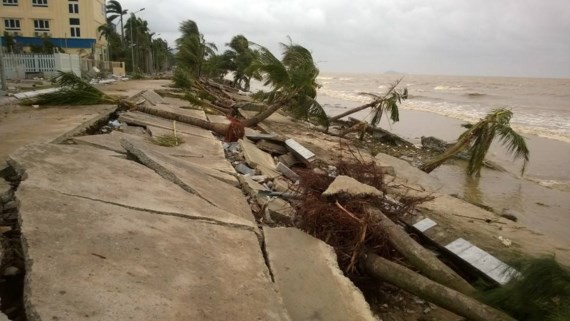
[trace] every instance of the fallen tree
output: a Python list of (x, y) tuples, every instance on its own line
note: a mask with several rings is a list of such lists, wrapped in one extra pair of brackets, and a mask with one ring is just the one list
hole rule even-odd
[(484, 304), (471, 297), (446, 287), (398, 264), (374, 254), (369, 253), (364, 262), (366, 269), (372, 276), (392, 284), (419, 297), (431, 302), (441, 307), (473, 321), (514, 321), (516, 320), (503, 312), (495, 309)]

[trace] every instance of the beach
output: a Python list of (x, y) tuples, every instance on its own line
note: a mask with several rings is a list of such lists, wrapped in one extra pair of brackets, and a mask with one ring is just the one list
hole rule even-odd
[[(451, 161), (430, 174), (445, 183), (445, 192), (456, 195), (472, 202), (490, 206), (499, 214), (506, 210), (515, 214), (521, 223), (540, 233), (554, 236), (570, 245), (570, 234), (566, 232), (570, 223), (570, 147), (570, 107), (567, 102), (570, 95), (570, 79), (543, 79), (404, 75), (401, 85), (409, 88), (410, 98), (400, 106), (400, 122), (391, 124), (384, 118), (380, 126), (397, 134), (419, 145), (421, 136), (434, 136), (450, 142), (454, 141), (464, 129), (459, 126), (467, 121), (475, 122), (493, 108), (506, 107), (514, 111), (513, 127), (525, 137), (530, 151), (530, 162), (524, 176), (520, 177), (520, 161), (516, 162), (497, 144), (493, 145), (488, 158), (504, 167), (508, 172), (484, 169), (480, 178), (468, 177), (464, 171), (465, 162)], [(319, 79), (322, 85), (318, 98), (329, 114), (334, 115), (367, 102), (367, 98), (357, 94), (361, 92), (381, 93), (393, 82), (400, 79), (403, 75), (370, 75), (322, 73)], [(363, 119), (370, 115), (370, 111), (364, 111), (352, 116)]]

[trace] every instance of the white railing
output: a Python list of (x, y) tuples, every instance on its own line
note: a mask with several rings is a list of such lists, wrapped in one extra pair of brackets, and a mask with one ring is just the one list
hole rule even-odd
[(80, 60), (78, 55), (60, 54), (47, 55), (33, 54), (9, 54), (4, 56), (4, 64), (6, 71), (6, 79), (23, 79), (30, 75), (39, 75), (45, 78), (50, 78), (56, 75), (58, 70), (67, 72), (71, 71), (78, 75), (81, 75)]

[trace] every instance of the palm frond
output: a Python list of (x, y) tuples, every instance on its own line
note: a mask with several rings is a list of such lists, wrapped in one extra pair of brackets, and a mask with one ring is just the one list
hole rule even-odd
[(533, 321), (537, 320), (554, 321), (570, 320), (570, 270), (562, 266), (552, 257), (544, 257), (515, 263), (521, 274), (513, 279), (506, 285), (486, 292), (482, 294), (483, 301), (507, 312), (520, 321)]
[(52, 79), (57, 85), (61, 87), (57, 92), (42, 94), (26, 102), (26, 104), (51, 105), (91, 105), (109, 103), (116, 103), (117, 100), (104, 94), (103, 92), (86, 82), (78, 76), (71, 72), (63, 72), (59, 71), (57, 76)]
[(523, 164), (521, 170), (521, 175), (524, 175), (529, 159), (530, 152), (526, 144), (524, 137), (514, 131), (511, 127), (505, 126), (497, 126), (497, 133), (500, 142), (506, 149), (510, 154), (513, 154), (514, 159), (523, 159)]

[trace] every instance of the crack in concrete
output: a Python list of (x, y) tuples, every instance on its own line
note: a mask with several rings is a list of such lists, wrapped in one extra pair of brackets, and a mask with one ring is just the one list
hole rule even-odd
[(259, 239), (261, 251), (263, 256), (264, 262), (267, 268), (272, 282), (275, 283), (275, 278), (270, 262), (265, 240), (265, 236), (262, 227)]
[(255, 227), (251, 226), (244, 225), (236, 223), (230, 223), (217, 220), (216, 219), (199, 216), (184, 214), (168, 212), (159, 211), (143, 208), (136, 207), (114, 202), (102, 200), (85, 196), (68, 193), (58, 191), (54, 191), (60, 194), (67, 196), (79, 198), (102, 203), (121, 207), (133, 210), (141, 211), (153, 214), (167, 216), (176, 217), (190, 220), (208, 224), (216, 225), (233, 228), (249, 231), (253, 232), (257, 234)]
[(213, 206), (219, 208), (218, 206), (202, 195), (197, 191), (177, 177), (174, 173), (158, 163), (145, 154), (145, 152), (137, 148), (131, 143), (125, 139), (121, 139), (120, 143), (122, 147), (126, 150), (128, 154), (136, 158), (141, 163), (154, 171), (162, 177), (167, 180), (177, 185), (186, 191), (197, 196)]

